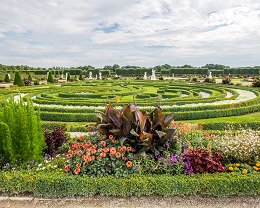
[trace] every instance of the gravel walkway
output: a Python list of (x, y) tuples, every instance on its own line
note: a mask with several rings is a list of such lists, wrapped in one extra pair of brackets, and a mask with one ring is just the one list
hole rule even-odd
[(251, 197), (251, 196), (243, 197), (239, 196), (225, 197), (194, 196), (181, 196), (165, 197), (153, 196), (131, 197), (124, 198), (122, 197), (104, 197), (100, 196), (80, 198), (74, 198), (70, 199), (66, 198), (62, 199), (47, 199), (28, 197), (12, 197), (0, 196), (0, 208), (67, 208), (86, 208), (103, 208), (101, 207), (110, 208), (171, 208), (237, 208), (260, 208), (260, 196)]

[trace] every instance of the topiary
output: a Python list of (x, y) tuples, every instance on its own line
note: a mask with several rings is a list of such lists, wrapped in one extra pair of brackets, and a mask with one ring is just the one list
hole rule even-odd
[(16, 85), (21, 86), (25, 86), (24, 82), (23, 81), (19, 71), (16, 71), (15, 74), (15, 76), (13, 84)]
[(11, 82), (10, 81), (9, 75), (7, 74), (6, 73), (4, 81), (7, 83)]
[(28, 79), (31, 83), (33, 80), (31, 74), (29, 74)]
[(54, 83), (54, 80), (51, 70), (48, 74), (47, 82), (50, 83)]

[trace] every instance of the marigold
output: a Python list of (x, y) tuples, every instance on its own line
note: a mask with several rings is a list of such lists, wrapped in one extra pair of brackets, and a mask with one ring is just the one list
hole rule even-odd
[(120, 149), (122, 149), (122, 151), (126, 151), (127, 148), (124, 146)]
[(106, 157), (106, 153), (104, 152), (103, 152), (99, 155), (102, 157)]
[(233, 167), (229, 167), (228, 170), (230, 171), (234, 171), (234, 168)]
[(112, 140), (113, 143), (117, 143), (116, 142), (115, 138), (114, 140)]
[(254, 170), (257, 171), (259, 170), (259, 168), (255, 166), (253, 166)]
[(74, 175), (75, 173), (76, 175), (81, 171), (80, 168), (76, 168), (74, 171)]
[(260, 162), (257, 162), (256, 164), (256, 168), (257, 166), (259, 169), (260, 165)]
[(106, 138), (108, 137), (105, 135), (103, 135), (104, 140)]
[(96, 153), (96, 151), (97, 150), (93, 149), (91, 151), (92, 154)]
[(81, 164), (79, 163), (75, 166), (80, 167), (81, 167)]
[(101, 149), (100, 147), (98, 150), (99, 153), (103, 151), (102, 147)]
[(101, 141), (100, 144), (102, 146), (106, 146), (106, 142), (105, 141)]
[(116, 103), (120, 102), (120, 99), (117, 95), (116, 98)]
[(98, 156), (97, 159), (99, 162), (101, 160), (101, 156)]
[(248, 173), (248, 170), (247, 169), (243, 169), (243, 173), (246, 174)]
[(111, 140), (115, 137), (113, 135), (109, 135), (109, 139)]
[(69, 153), (73, 150), (69, 149), (68, 152)]
[(116, 158), (120, 158), (121, 156), (122, 155), (118, 152), (115, 154)]
[(118, 151), (122, 151), (122, 148), (120, 147), (118, 147)]
[(91, 145), (91, 142), (89, 141), (84, 144), (88, 147)]
[(126, 165), (129, 169), (132, 165), (132, 162), (131, 161), (128, 161), (127, 160)]
[(240, 164), (239, 163), (235, 163), (236, 168), (237, 167), (240, 167)]

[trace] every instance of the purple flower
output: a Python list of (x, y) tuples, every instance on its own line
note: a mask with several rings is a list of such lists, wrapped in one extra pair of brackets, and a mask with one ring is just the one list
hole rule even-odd
[(188, 174), (191, 175), (189, 174), (194, 174), (192, 166), (189, 160), (188, 159), (185, 163), (184, 161), (184, 166), (185, 168), (184, 173)]

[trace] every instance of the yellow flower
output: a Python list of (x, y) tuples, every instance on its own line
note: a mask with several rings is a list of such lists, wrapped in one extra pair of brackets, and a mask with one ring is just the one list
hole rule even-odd
[(117, 95), (116, 98), (116, 103), (120, 102), (120, 99)]
[(260, 162), (257, 162), (256, 164), (256, 168), (257, 166), (259, 169), (260, 165)]
[(71, 149), (69, 149), (68, 152), (69, 154), (71, 151)]
[(257, 171), (259, 170), (259, 168), (255, 166), (253, 166), (254, 170)]
[(233, 167), (229, 167), (228, 170), (230, 171), (234, 171)]
[(238, 167), (241, 165), (239, 163), (235, 163), (235, 166)]
[(243, 169), (243, 173), (246, 174), (248, 173), (248, 170), (247, 169)]

